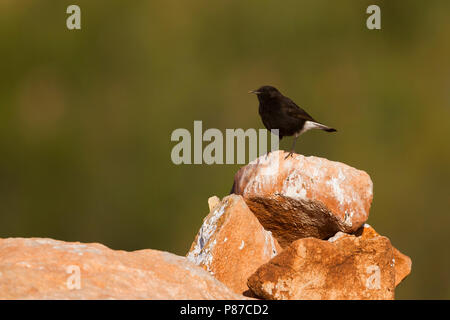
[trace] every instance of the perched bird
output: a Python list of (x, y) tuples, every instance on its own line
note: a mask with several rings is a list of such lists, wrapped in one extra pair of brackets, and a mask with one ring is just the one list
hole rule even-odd
[(263, 123), (268, 130), (277, 129), (279, 130), (279, 137), (280, 141), (284, 136), (294, 136), (293, 144), (289, 153), (286, 157), (287, 158), (293, 154), (297, 138), (303, 133), (312, 129), (318, 129), (330, 132), (334, 132), (338, 130), (322, 124), (313, 119), (309, 114), (299, 107), (289, 98), (281, 94), (275, 87), (269, 86), (263, 86), (256, 90), (249, 91), (249, 93), (256, 94), (259, 101), (259, 113)]

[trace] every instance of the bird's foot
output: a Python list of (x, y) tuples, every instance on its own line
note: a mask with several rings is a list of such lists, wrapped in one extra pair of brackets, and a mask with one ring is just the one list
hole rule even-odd
[(286, 157), (284, 158), (285, 160), (291, 156), (292, 158), (293, 156), (293, 152), (295, 151), (290, 151)]

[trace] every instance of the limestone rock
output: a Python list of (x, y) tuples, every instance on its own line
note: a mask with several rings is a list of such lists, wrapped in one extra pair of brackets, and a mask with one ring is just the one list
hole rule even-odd
[(312, 237), (325, 239), (340, 231), (348, 233), (354, 232), (368, 219), (369, 211), (373, 195), (372, 190), (372, 182), (368, 174), (344, 164), (313, 156), (307, 157), (296, 154), (286, 159), (287, 152), (275, 151), (267, 155), (262, 156), (240, 169), (235, 176), (232, 193), (242, 195), (247, 204), (267, 231), (271, 231), (283, 248), (298, 238)]
[[(393, 247), (394, 260), (395, 274), (395, 286), (397, 286), (411, 273), (412, 262), (410, 258), (402, 253), (397, 249)], [(356, 231), (355, 235), (362, 237), (366, 239), (378, 237), (381, 237), (370, 225), (366, 224)], [(344, 235), (347, 236), (349, 235)]]
[(248, 277), (255, 272), (258, 267), (269, 260), (279, 252), (281, 248), (270, 232), (265, 230), (247, 206), (241, 196), (231, 195), (224, 198), (220, 203), (215, 205), (213, 209), (205, 219), (187, 255), (188, 259), (211, 273), (219, 280), (237, 293), (243, 293), (248, 290), (247, 283)]
[(248, 285), (257, 297), (269, 299), (316, 299), (320, 300), (349, 299), (394, 299), (394, 295), (396, 272), (394, 265), (394, 250), (388, 238), (381, 236), (374, 237), (350, 235), (340, 232), (327, 241), (314, 238), (305, 238), (294, 241), (278, 255), (262, 266), (249, 278)]
[(208, 201), (209, 210), (212, 211), (220, 202), (220, 198), (217, 197), (217, 196), (213, 196), (209, 198)]
[(73, 243), (41, 238), (9, 238), (0, 240), (0, 299), (243, 299), (244, 297), (233, 292), (202, 269), (187, 261), (187, 259), (170, 253), (154, 250), (142, 250), (131, 252), (112, 250), (100, 244), (91, 244)]

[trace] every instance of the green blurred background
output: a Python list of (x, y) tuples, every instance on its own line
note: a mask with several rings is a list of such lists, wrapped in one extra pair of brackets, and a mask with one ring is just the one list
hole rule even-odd
[[(349, 1), (300, 0), (278, 1), (110, 1), (0, 0), (0, 237), (49, 237), (68, 241), (99, 242), (115, 249), (133, 250), (153, 248), (185, 255), (207, 211), (207, 198), (212, 195), (225, 196), (229, 191), (238, 165), (174, 165), (171, 161), (171, 132), (177, 128), (185, 128), (193, 132), (193, 120), (203, 120), (203, 128), (262, 128), (255, 96), (246, 94), (248, 90), (267, 84), (275, 85), (321, 121), (340, 130), (335, 136), (311, 131), (298, 140), (296, 152), (343, 162), (369, 173), (374, 183), (374, 201), (368, 222), (413, 260), (413, 273), (395, 290), (398, 299), (450, 298), (450, 187), (450, 1)], [(76, 3), (82, 8), (82, 30), (70, 32), (66, 27), (66, 6)], [(366, 7), (376, 3), (381, 7), (382, 31), (366, 29)], [(283, 139), (281, 147), (288, 149), (292, 139)]]

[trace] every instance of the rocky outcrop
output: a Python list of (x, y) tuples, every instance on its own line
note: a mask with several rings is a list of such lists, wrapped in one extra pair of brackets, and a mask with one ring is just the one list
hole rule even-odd
[(251, 289), (257, 296), (267, 299), (381, 299), (393, 299), (397, 273), (395, 268), (396, 262), (394, 250), (388, 238), (379, 235), (374, 232), (362, 232), (358, 235), (350, 235), (340, 232), (327, 241), (314, 238), (304, 238), (295, 241), (269, 262), (261, 267), (250, 277), (248, 282)]
[(248, 291), (247, 282), (248, 277), (255, 272), (260, 265), (267, 262), (278, 253), (281, 249), (277, 241), (272, 236), (270, 231), (266, 231), (246, 205), (241, 196), (231, 195), (221, 201), (216, 197), (210, 198), (209, 202), (211, 211), (204, 220), (187, 256), (188, 260), (204, 268), (234, 291), (241, 294)]
[(261, 157), (239, 170), (235, 177), (232, 194), (221, 200), (215, 196), (208, 199), (210, 213), (205, 217), (186, 257), (180, 257), (170, 253), (153, 250), (142, 250), (131, 252), (112, 250), (100, 244), (71, 243), (41, 238), (24, 239), (20, 238), (0, 239), (0, 299), (245, 299), (244, 295), (264, 299), (393, 299), (396, 286), (411, 272), (411, 259), (392, 246), (388, 238), (379, 234), (367, 224), (372, 197), (372, 181), (366, 173), (343, 164), (320, 158), (297, 155), (286, 158), (287, 153), (279, 151)]
[(170, 253), (153, 250), (142, 250), (130, 252), (112, 250), (100, 244), (90, 244), (74, 243), (38, 238), (25, 239), (19, 238), (0, 239), (0, 299), (243, 299), (244, 297), (233, 292), (201, 268), (194, 265), (185, 258)]
[(366, 173), (344, 164), (317, 157), (307, 157), (295, 154), (291, 157), (286, 158), (287, 152), (277, 151), (265, 156), (260, 157), (238, 171), (234, 180), (233, 193), (242, 195), (247, 204), (267, 231), (271, 231), (283, 248), (298, 238), (313, 237), (320, 239), (325, 239), (340, 231), (348, 233), (354, 232), (368, 219), (372, 196), (372, 181)]

